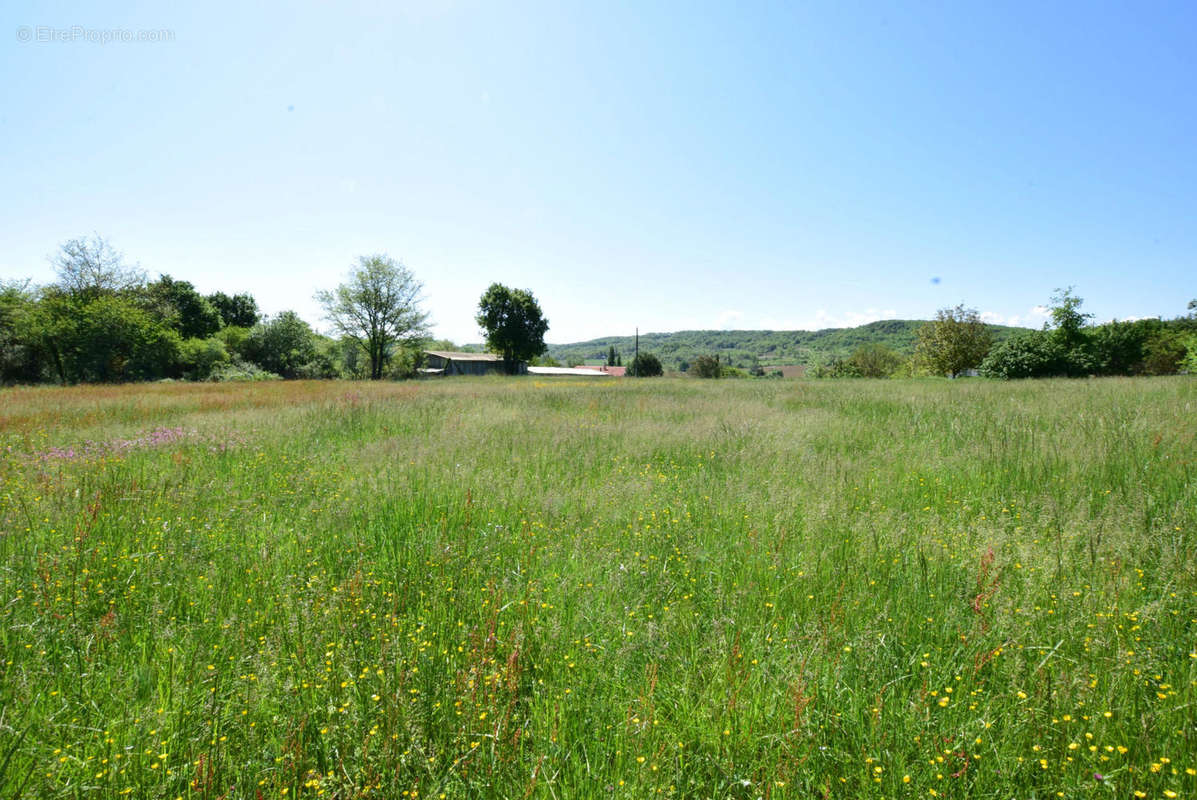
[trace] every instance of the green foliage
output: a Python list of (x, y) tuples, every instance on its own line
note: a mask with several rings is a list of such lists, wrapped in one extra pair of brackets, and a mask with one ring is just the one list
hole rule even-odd
[(922, 326), (919, 330), (915, 357), (933, 374), (954, 377), (979, 366), (992, 346), (993, 338), (991, 331), (980, 319), (976, 310), (959, 305), (955, 308), (939, 309), (934, 320)]
[(217, 337), (211, 337), (206, 339), (186, 339), (181, 342), (179, 359), (183, 374), (188, 379), (200, 381), (208, 380), (215, 370), (231, 362), (231, 357), (223, 340)]
[(700, 355), (691, 362), (686, 370), (687, 374), (700, 378), (709, 379), (716, 379), (721, 377), (722, 370), (718, 356)]
[(872, 378), (886, 378), (894, 374), (903, 363), (903, 359), (901, 355), (882, 344), (873, 343), (860, 346), (852, 354), (848, 360), (850, 367), (855, 374), (861, 377)]
[[(1178, 369), (1189, 375), (1197, 375), (1197, 335), (1189, 335), (1185, 341), (1186, 353), (1178, 365)], [(1190, 302), (1191, 309), (1197, 301)]]
[(517, 362), (526, 361), (547, 351), (544, 339), (549, 324), (534, 296), (528, 290), (515, 290), (494, 282), (481, 297), (476, 321), (484, 333), (488, 350), (502, 356), (510, 371)]
[(1044, 377), (1062, 374), (1065, 362), (1065, 353), (1057, 340), (1044, 331), (1032, 331), (998, 344), (992, 349), (980, 366), (980, 374), (986, 377), (1006, 379)]
[(999, 378), (1026, 378), (1122, 375), (1160, 375), (1173, 374), (1182, 369), (1191, 322), (1187, 317), (1172, 320), (1146, 319), (1126, 322), (1114, 321), (1096, 326), (1084, 326), (1089, 316), (1078, 311), (1083, 301), (1074, 295), (1071, 289), (1056, 291), (1051, 323), (1042, 331), (1029, 332), (996, 346), (982, 366), (982, 375)]
[(38, 347), (31, 325), (36, 305), (36, 296), (29, 288), (28, 282), (10, 282), (0, 281), (0, 384), (31, 383), (44, 379), (48, 368)]
[(306, 370), (306, 366), (316, 358), (316, 337), (310, 326), (293, 311), (285, 311), (274, 318), (261, 323), (251, 330), (242, 348), (245, 358), (262, 369), (289, 379), (299, 378)]
[(1084, 301), (1074, 294), (1074, 286), (1063, 289), (1057, 289), (1051, 298), (1052, 306), (1050, 310), (1051, 326), (1054, 332), (1053, 336), (1065, 351), (1070, 351), (1081, 347), (1083, 343), (1083, 328), (1092, 315), (1078, 311)]
[(1090, 355), (1087, 360), (1096, 374), (1109, 375), (1130, 375), (1142, 373), (1150, 339), (1161, 333), (1162, 325), (1159, 320), (1151, 319), (1128, 322), (1114, 321), (1094, 328), (1087, 337), (1087, 345)]
[(633, 360), (627, 371), (627, 375), (635, 377), (658, 377), (663, 375), (663, 368), (661, 363), (657, 356), (647, 352), (640, 352)]
[(370, 379), (382, 378), (389, 362), (399, 349), (417, 347), (427, 336), (427, 313), (420, 310), (420, 296), (423, 286), (403, 264), (383, 254), (359, 257), (357, 266), (350, 272), (348, 280), (334, 290), (317, 292), (316, 298), (323, 308), (326, 316), (340, 335), (356, 341), (368, 358)]
[(423, 350), (416, 347), (408, 346), (396, 350), (388, 366), (386, 377), (393, 379), (408, 379), (417, 377), (419, 369), (424, 366), (424, 355)]
[(253, 382), (282, 380), (280, 375), (269, 372), (250, 362), (235, 359), (229, 362), (216, 367), (207, 379), (212, 382)]
[(217, 333), (223, 325), (221, 315), (209, 301), (197, 292), (192, 284), (186, 281), (178, 281), (164, 274), (156, 281), (147, 285), (143, 291), (153, 315), (185, 339), (204, 339)]
[(163, 377), (177, 377), (180, 364), (181, 339), (178, 334), (158, 321), (131, 299), (115, 295), (102, 295), (76, 308), (75, 320), (64, 329), (61, 345), (70, 382), (121, 382), (133, 380), (148, 380)]
[(224, 344), (231, 357), (245, 360), (245, 347), (248, 340), (251, 328), (230, 325), (223, 328), (216, 335)]
[[(852, 328), (826, 329), (818, 331), (736, 331), (714, 330), (640, 334), (641, 346), (655, 352), (667, 368), (683, 372), (699, 355), (719, 355), (721, 364), (751, 370), (758, 366), (764, 369), (779, 365), (816, 365), (836, 356), (846, 360), (859, 346), (875, 343), (885, 345), (905, 358), (914, 352), (919, 328), (927, 323), (916, 320), (884, 320)], [(560, 361), (572, 356), (585, 360), (603, 360), (612, 346), (621, 351), (631, 351), (634, 337), (607, 337), (578, 343), (549, 345), (549, 352)], [(1026, 329), (986, 325), (997, 342)]]
[(1161, 326), (1152, 332), (1142, 345), (1142, 363), (1137, 373), (1149, 375), (1167, 375), (1174, 374), (1181, 370), (1183, 361), (1186, 355), (1187, 343), (1192, 337), (1182, 328), (1165, 328)]
[(221, 318), (223, 326), (234, 326), (249, 329), (260, 322), (260, 313), (255, 299), (249, 294), (237, 294), (230, 296), (221, 291), (208, 295), (207, 300), (217, 311)]

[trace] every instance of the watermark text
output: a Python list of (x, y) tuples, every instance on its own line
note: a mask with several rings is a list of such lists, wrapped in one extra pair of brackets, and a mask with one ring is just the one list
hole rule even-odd
[(81, 43), (94, 44), (175, 42), (175, 31), (168, 29), (96, 28), (79, 25), (60, 27), (41, 25), (34, 26), (19, 26), (16, 30), (16, 40), (23, 43), (46, 44), (64, 44)]

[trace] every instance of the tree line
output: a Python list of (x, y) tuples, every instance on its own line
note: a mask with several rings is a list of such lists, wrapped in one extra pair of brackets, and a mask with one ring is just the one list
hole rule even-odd
[[(384, 255), (361, 256), (342, 285), (315, 294), (335, 335), (323, 336), (291, 310), (266, 318), (251, 294), (201, 293), (191, 283), (163, 274), (151, 281), (138, 266), (132, 266), (99, 235), (66, 241), (51, 259), (57, 278), (47, 286), (33, 286), (30, 281), (0, 281), (0, 383), (105, 383), (170, 379), (223, 381), (316, 378), (403, 378), (417, 375), (424, 348), (456, 349), (452, 342), (430, 339), (427, 313), (421, 309), (422, 285), (404, 265)], [(543, 354), (548, 323), (532, 293), (494, 283), (480, 299), (478, 321), (490, 349), (503, 355), (508, 364)]]
[(1197, 374), (1197, 299), (1188, 302), (1188, 314), (1167, 321), (1156, 318), (1091, 324), (1092, 315), (1082, 312), (1083, 301), (1071, 288), (1058, 290), (1052, 297), (1048, 321), (1041, 330), (1027, 330), (995, 343), (990, 327), (981, 321), (976, 310), (959, 306), (938, 311), (935, 319), (920, 327), (914, 354), (907, 358), (880, 344), (861, 345), (849, 357), (832, 359), (815, 368), (814, 377), (888, 377), (898, 375), (937, 375), (953, 377), (969, 373), (999, 379), (1058, 377)]
[[(100, 236), (67, 240), (51, 259), (57, 280), (43, 287), (25, 281), (0, 281), (0, 383), (72, 383), (175, 379), (198, 380), (254, 380), (306, 378), (406, 378), (418, 374), (424, 348), (456, 350), (452, 342), (432, 340), (421, 302), (422, 285), (404, 265), (383, 254), (360, 257), (343, 284), (315, 294), (335, 335), (323, 336), (291, 310), (265, 318), (251, 294), (202, 294), (191, 283), (163, 274), (151, 281)], [(1049, 322), (1040, 330), (1011, 331), (983, 323), (976, 310), (959, 306), (938, 311), (935, 319), (916, 328), (913, 352), (909, 357), (880, 341), (860, 343), (848, 356), (825, 359), (810, 371), (814, 377), (874, 377), (977, 374), (996, 378), (1197, 373), (1197, 299), (1188, 304), (1188, 314), (1171, 320), (1147, 319), (1094, 325), (1071, 287), (1052, 296)], [(476, 319), (490, 351), (499, 354), (510, 370), (520, 361), (556, 365), (543, 340), (549, 324), (532, 292), (494, 284), (480, 297)], [(714, 354), (699, 354), (677, 364), (683, 372), (704, 379), (769, 374), (753, 356), (748, 366)], [(629, 364), (628, 375), (644, 377), (664, 374), (659, 356), (644, 350)], [(607, 364), (620, 364), (623, 356), (610, 344), (606, 346)], [(834, 330), (812, 336), (846, 335)]]

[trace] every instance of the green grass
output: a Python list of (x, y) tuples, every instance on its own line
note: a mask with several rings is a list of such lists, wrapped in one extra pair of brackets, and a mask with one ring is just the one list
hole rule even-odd
[(1033, 382), (543, 381), (528, 379), (460, 379), (414, 384), (307, 383), (2, 390), (0, 398), (0, 797), (602, 797), (1159, 797), (1197, 794), (1197, 381), (1188, 378)]

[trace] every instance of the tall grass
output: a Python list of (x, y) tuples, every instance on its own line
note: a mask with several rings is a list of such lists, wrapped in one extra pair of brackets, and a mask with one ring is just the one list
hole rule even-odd
[(449, 380), (416, 384), (311, 383), (4, 390), (0, 399), (0, 797), (804, 797), (1191, 797), (1197, 790), (1197, 381), (1177, 378), (1026, 383)]

